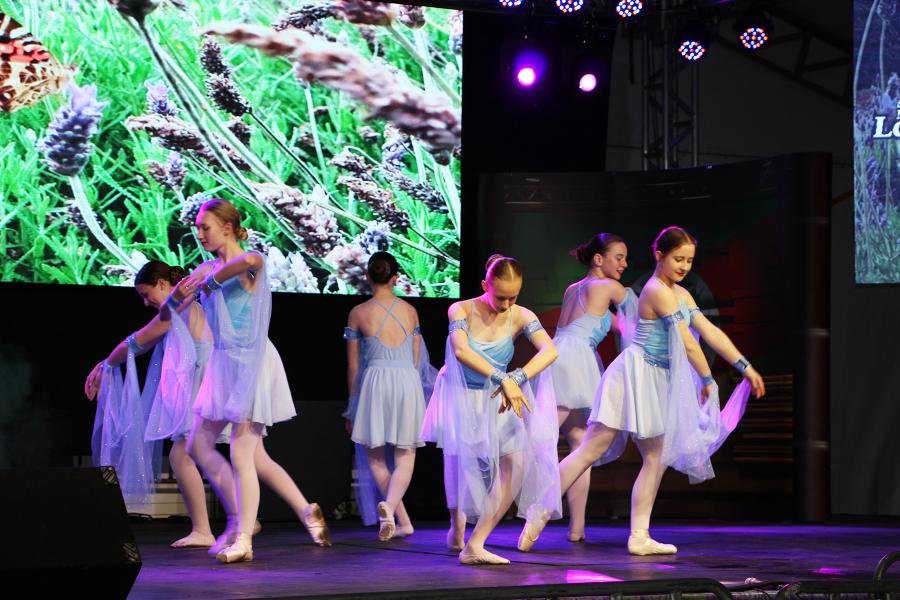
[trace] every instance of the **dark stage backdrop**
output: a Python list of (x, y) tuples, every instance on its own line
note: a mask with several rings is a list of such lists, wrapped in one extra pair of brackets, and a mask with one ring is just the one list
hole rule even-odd
[[(544, 314), (545, 325), (554, 325), (564, 287), (584, 276), (584, 268), (566, 253), (599, 230), (622, 234), (629, 243), (629, 264), (622, 282), (639, 289), (651, 274), (654, 264), (649, 247), (656, 234), (666, 225), (682, 225), (700, 240), (695, 266), (685, 283), (706, 315), (719, 324), (766, 377), (768, 396), (752, 401), (740, 426), (714, 460), (718, 478), (701, 486), (689, 486), (685, 476), (669, 471), (662, 486), (655, 515), (780, 518), (794, 516), (810, 519), (827, 517), (828, 297), (828, 212), (830, 205), (830, 157), (822, 153), (675, 171), (643, 173), (541, 173), (485, 175), (481, 180), (479, 245), (483, 257), (497, 251), (518, 257), (523, 263), (526, 281), (519, 302)], [(624, 460), (594, 472), (590, 511), (594, 515), (627, 515), (631, 484), (640, 462), (634, 449)], [(733, 369), (718, 358), (712, 365), (724, 395), (731, 392), (738, 379)], [(616, 354), (611, 338), (600, 349), (607, 364)]]

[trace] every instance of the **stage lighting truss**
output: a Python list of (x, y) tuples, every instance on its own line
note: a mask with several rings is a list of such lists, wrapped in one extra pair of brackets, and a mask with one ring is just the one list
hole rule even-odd
[(578, 11), (582, 9), (584, 5), (584, 0), (555, 0), (555, 5), (559, 11), (565, 14), (570, 14)]
[(629, 19), (635, 17), (643, 10), (644, 6), (642, 0), (618, 0), (615, 7), (615, 10), (619, 17), (623, 19)]

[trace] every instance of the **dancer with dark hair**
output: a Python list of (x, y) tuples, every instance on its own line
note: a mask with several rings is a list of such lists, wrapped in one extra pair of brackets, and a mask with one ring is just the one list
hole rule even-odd
[[(394, 290), (399, 274), (399, 266), (395, 257), (387, 252), (375, 252), (368, 261), (367, 277), (372, 290), (372, 298), (352, 308), (343, 336), (347, 341), (348, 379), (351, 403), (345, 415), (352, 423), (351, 438), (360, 447), (365, 449), (366, 465), (357, 464), (358, 472), (366, 466), (384, 500), (377, 503), (377, 516), (379, 524), (378, 540), (386, 541), (395, 536), (404, 537), (413, 534), (413, 527), (402, 501), (413, 474), (416, 448), (425, 445), (418, 438), (425, 412), (425, 395), (423, 385), (433, 384), (435, 371), (429, 362), (427, 350), (421, 336), (418, 313), (413, 306), (396, 296)], [(364, 494), (360, 493), (360, 508), (364, 518), (376, 508), (363, 499)]]
[[(692, 267), (697, 241), (681, 227), (667, 227), (654, 241), (655, 273), (639, 294), (639, 317), (633, 343), (620, 354), (603, 374), (590, 417), (588, 431), (579, 447), (560, 463), (560, 485), (564, 492), (624, 434), (633, 438), (642, 456), (642, 467), (633, 487), (631, 507), (631, 532), (627, 544), (629, 552), (636, 555), (672, 554), (678, 551), (674, 545), (658, 543), (649, 536), (649, 522), (661, 478), (666, 468), (671, 467), (687, 474), (692, 484), (714, 477), (710, 458), (736, 426), (742, 415), (751, 391), (758, 398), (766, 393), (762, 377), (741, 354), (727, 336), (701, 313), (690, 293), (679, 285)], [(725, 407), (720, 410), (717, 387), (706, 359), (689, 326), (693, 328), (713, 350), (736, 368), (745, 379), (734, 392)], [(520, 538), (519, 550), (529, 551), (546, 523), (536, 519), (527, 522)]]
[[(509, 560), (485, 550), (485, 541), (515, 500), (520, 517), (535, 515), (548, 518), (561, 517), (557, 451), (558, 429), (552, 395), (541, 388), (533, 394), (529, 381), (549, 366), (558, 356), (552, 341), (531, 310), (515, 305), (523, 283), (522, 269), (515, 259), (494, 254), (487, 262), (482, 296), (453, 303), (448, 313), (450, 323), (444, 367), (439, 375), (427, 412), (422, 434), (423, 439), (437, 443), (444, 453), (444, 478), (451, 524), (447, 537), (448, 548), (460, 551), (459, 560), (464, 565), (509, 564)], [(538, 351), (524, 367), (507, 372), (513, 353), (513, 340), (523, 332)], [(475, 528), (464, 546), (466, 520), (475, 522)], [(542, 378), (542, 388), (553, 384), (548, 378)]]
[[(622, 237), (610, 233), (598, 233), (570, 253), (589, 270), (587, 275), (567, 288), (563, 298), (559, 320), (553, 341), (559, 353), (559, 357), (548, 370), (552, 373), (560, 432), (565, 436), (571, 452), (576, 449), (584, 437), (589, 413), (600, 382), (603, 365), (596, 348), (618, 322), (635, 318), (637, 298), (632, 290), (621, 285), (619, 281), (627, 264), (627, 248)], [(590, 469), (586, 469), (566, 492), (569, 511), (568, 541), (575, 542), (584, 541), (585, 512), (590, 483)], [(611, 304), (616, 304), (619, 312), (614, 316), (610, 310)]]

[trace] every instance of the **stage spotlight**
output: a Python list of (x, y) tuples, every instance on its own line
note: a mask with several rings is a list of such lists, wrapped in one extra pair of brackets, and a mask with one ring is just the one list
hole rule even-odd
[(498, 0), (500, 5), (505, 8), (514, 8), (518, 7), (522, 4), (524, 0)]
[(555, 0), (556, 7), (562, 12), (567, 14), (576, 12), (582, 8), (584, 4), (584, 0)]
[(620, 18), (627, 19), (637, 16), (643, 9), (643, 2), (640, 0), (618, 0), (615, 9)]
[(761, 11), (755, 10), (747, 13), (737, 20), (735, 24), (735, 31), (741, 44), (745, 49), (752, 50), (757, 50), (763, 46), (768, 40), (772, 32), (772, 21)]
[(537, 80), (537, 72), (533, 66), (526, 66), (519, 69), (517, 73), (517, 80), (519, 84), (524, 87), (531, 87)]
[(591, 73), (587, 73), (582, 75), (579, 82), (579, 89), (583, 92), (587, 93), (591, 92), (595, 90), (597, 85), (597, 77)]
[(695, 62), (703, 58), (706, 54), (708, 49), (709, 39), (706, 29), (702, 23), (698, 22), (693, 22), (683, 29), (676, 39), (676, 46), (678, 54), (687, 61)]

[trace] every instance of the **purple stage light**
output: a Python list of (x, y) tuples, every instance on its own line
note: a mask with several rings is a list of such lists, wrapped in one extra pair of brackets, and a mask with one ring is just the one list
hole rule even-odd
[(692, 61), (698, 61), (706, 54), (706, 47), (700, 41), (688, 39), (682, 42), (678, 48), (678, 52), (685, 60)]
[(634, 17), (640, 13), (643, 9), (643, 2), (640, 0), (619, 0), (617, 3), (615, 9), (620, 18), (626, 19)]
[(768, 35), (765, 29), (761, 27), (749, 27), (740, 34), (739, 39), (742, 45), (749, 50), (756, 50), (763, 46), (768, 40)]
[(585, 73), (580, 79), (579, 84), (579, 88), (582, 92), (586, 92), (586, 93), (594, 91), (597, 85), (597, 79), (595, 75), (591, 73)]
[(581, 9), (584, 4), (584, 0), (555, 0), (555, 3), (558, 10), (564, 13), (572, 13), (577, 11)]
[(530, 66), (519, 68), (517, 75), (517, 80), (520, 85), (524, 87), (531, 87), (537, 80), (537, 73), (534, 68)]

